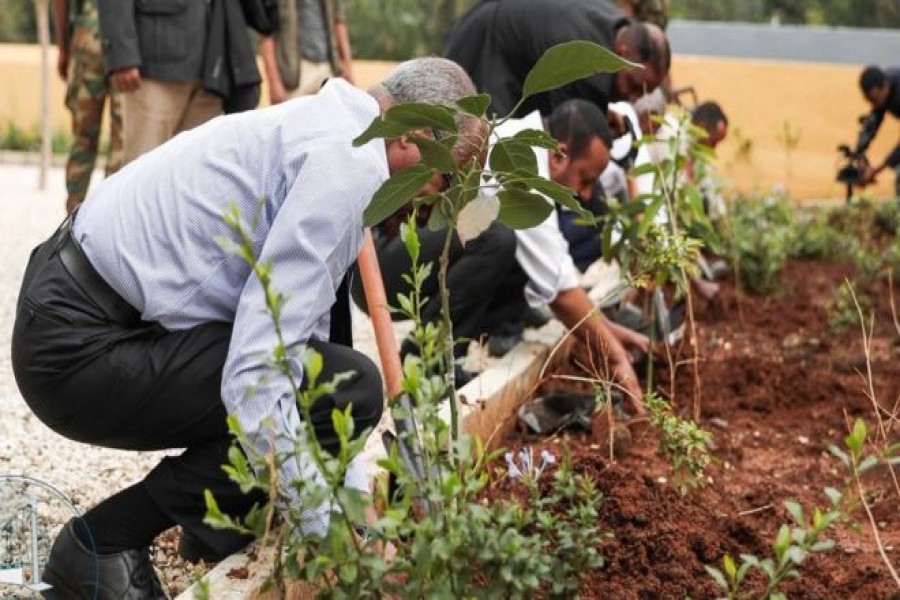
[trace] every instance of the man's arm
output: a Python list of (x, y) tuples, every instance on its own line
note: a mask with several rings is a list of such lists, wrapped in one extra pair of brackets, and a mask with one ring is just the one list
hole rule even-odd
[[(327, 321), (340, 279), (355, 257), (362, 240), (362, 212), (381, 180), (376, 165), (361, 160), (356, 150), (332, 140), (325, 150), (309, 152), (298, 173), (285, 173), (292, 184), (266, 236), (257, 260), (261, 263), (271, 262), (273, 288), (284, 295), (285, 301), (279, 320), (296, 384), (303, 380), (302, 366), (297, 355), (310, 338), (326, 339), (328, 334)], [(292, 483), (303, 480), (323, 483), (322, 475), (309, 455), (295, 453), (294, 441), (303, 425), (290, 382), (268, 362), (277, 342), (273, 323), (266, 309), (266, 294), (257, 277), (251, 273), (242, 291), (234, 321), (234, 328), (222, 378), (222, 398), (228, 412), (237, 417), (252, 444), (246, 451), (266, 454), (273, 451), (288, 459), (281, 464), (279, 475), (289, 502), (301, 512), (301, 528), (310, 533), (325, 533), (329, 512), (327, 506), (305, 506)], [(253, 215), (243, 215), (248, 222)]]
[(573, 330), (578, 337), (587, 343), (595, 363), (603, 365), (605, 360), (610, 373), (600, 373), (609, 376), (621, 385), (628, 394), (635, 409), (640, 415), (645, 413), (640, 386), (627, 353), (607, 326), (605, 320), (598, 314), (584, 291), (579, 286), (560, 292), (550, 306), (557, 318), (567, 327)]
[(69, 41), (68, 18), (68, 0), (54, 0), (53, 5), (53, 13), (54, 21), (57, 37), (58, 57), (57, 64), (57, 71), (61, 79), (65, 81), (67, 78), (69, 59)]
[(333, 34), (341, 70), (341, 76), (351, 83), (354, 83), (351, 47), (347, 23), (346, 12), (343, 0), (334, 0), (333, 6), (334, 14)]
[(337, 20), (334, 24), (334, 33), (340, 61), (341, 65), (341, 76), (351, 83), (354, 83), (352, 54), (347, 24), (343, 21)]
[(259, 53), (263, 60), (264, 70), (269, 91), (270, 104), (279, 104), (287, 99), (287, 93), (282, 82), (277, 62), (276, 51), (276, 46), (277, 42), (275, 36), (268, 36), (260, 39), (259, 46)]
[(135, 18), (135, 0), (98, 0), (98, 8), (100, 20), (100, 30), (106, 68), (114, 84), (120, 91), (127, 92), (136, 90), (141, 84), (140, 68), (142, 64)]

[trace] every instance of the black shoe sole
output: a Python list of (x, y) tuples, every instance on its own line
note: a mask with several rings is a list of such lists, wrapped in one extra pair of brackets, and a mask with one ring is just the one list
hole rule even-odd
[[(97, 597), (96, 593), (92, 596), (85, 596), (69, 587), (65, 584), (63, 579), (57, 575), (50, 568), (45, 568), (42, 574), (42, 581), (53, 586), (49, 589), (41, 591), (41, 596), (47, 600), (82, 600), (86, 598), (93, 600)], [(49, 575), (58, 581), (55, 583), (50, 581), (47, 577)]]

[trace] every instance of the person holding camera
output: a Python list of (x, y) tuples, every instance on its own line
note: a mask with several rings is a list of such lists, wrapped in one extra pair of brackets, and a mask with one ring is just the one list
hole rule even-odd
[[(867, 119), (871, 119), (873, 126), (870, 140), (874, 138), (884, 119), (886, 113), (890, 112), (894, 117), (900, 117), (900, 67), (894, 67), (883, 69), (877, 66), (867, 66), (860, 76), (860, 86), (864, 96), (873, 109)], [(880, 172), (889, 167), (895, 169), (895, 195), (900, 196), (900, 143), (898, 143), (882, 163), (875, 166), (869, 165), (862, 174), (861, 181), (864, 184), (872, 183)]]

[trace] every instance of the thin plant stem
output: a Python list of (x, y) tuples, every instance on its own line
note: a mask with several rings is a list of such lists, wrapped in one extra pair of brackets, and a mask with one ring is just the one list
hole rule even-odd
[[(649, 396), (653, 391), (654, 369), (654, 345), (652, 335), (648, 349), (647, 378), (646, 393)], [(649, 302), (650, 312), (651, 335), (653, 331), (659, 332), (659, 328), (656, 311), (656, 302)], [(648, 291), (652, 296), (652, 290), (648, 289)]]
[[(848, 281), (846, 284), (850, 290), (860, 321), (864, 347), (864, 353), (866, 365), (866, 374), (864, 378), (867, 386), (866, 394), (873, 406), (880, 433), (886, 445), (888, 442), (888, 434), (881, 415), (882, 408), (877, 401), (875, 393), (873, 375), (871, 365), (871, 347), (872, 335), (874, 327), (874, 314), (867, 329), (864, 315), (853, 286)], [(887, 465), (893, 481), (896, 492), (900, 497), (900, 483), (892, 464), (888, 460)]]
[(887, 555), (884, 545), (881, 540), (877, 525), (865, 496), (865, 492), (862, 486), (860, 474), (857, 469), (856, 457), (853, 452), (849, 453), (851, 462), (856, 491), (862, 505), (866, 513), (873, 536), (881, 558), (898, 588), (900, 588), (900, 577)]
[[(454, 342), (450, 306), (449, 290), (447, 284), (447, 274), (449, 267), (449, 255), (453, 237), (455, 231), (452, 227), (448, 227), (442, 252), (440, 256), (439, 271), (438, 275), (442, 308), (442, 316), (444, 328), (444, 340), (445, 380), (447, 388), (451, 420), (451, 439), (456, 442), (459, 436), (459, 413), (454, 371)], [(450, 454), (451, 465), (454, 461), (453, 447), (451, 443)]]

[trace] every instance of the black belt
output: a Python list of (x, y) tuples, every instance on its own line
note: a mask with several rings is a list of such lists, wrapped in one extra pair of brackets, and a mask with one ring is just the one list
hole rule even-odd
[(70, 216), (62, 225), (57, 233), (56, 240), (58, 244), (58, 254), (65, 269), (88, 296), (102, 308), (115, 321), (122, 324), (139, 321), (140, 317), (136, 310), (115, 291), (109, 285), (98, 273), (75, 238), (72, 229), (74, 217)]

